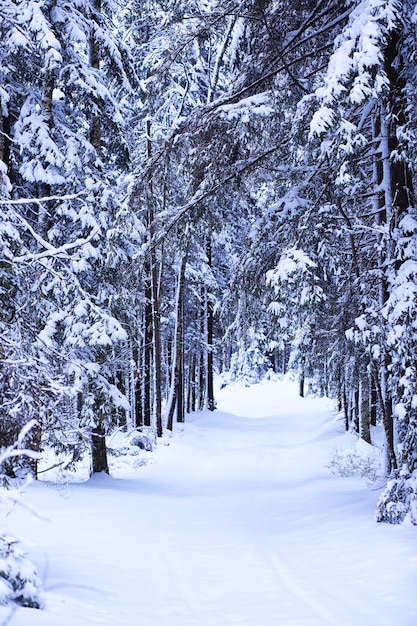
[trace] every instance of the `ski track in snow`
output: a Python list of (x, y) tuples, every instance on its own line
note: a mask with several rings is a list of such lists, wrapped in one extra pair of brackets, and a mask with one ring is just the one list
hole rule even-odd
[[(46, 591), (46, 610), (19, 609), (10, 620), (11, 626), (229, 626), (417, 626), (417, 552), (416, 529), (408, 525), (397, 527), (376, 524), (372, 517), (379, 492), (370, 490), (359, 479), (334, 477), (324, 465), (344, 431), (327, 399), (298, 399), (294, 382), (266, 382), (250, 388), (233, 385), (219, 392), (219, 409), (213, 414), (198, 414), (169, 440), (169, 445), (160, 444), (148, 466), (130, 471), (120, 463), (115, 478), (99, 475), (86, 483), (74, 484), (61, 491), (45, 483), (32, 486), (24, 498), (51, 521), (30, 517), (27, 512), (15, 509), (7, 520), (11, 532), (26, 540), (27, 549), (42, 578)], [(8, 608), (0, 609), (0, 624), (7, 624)]]

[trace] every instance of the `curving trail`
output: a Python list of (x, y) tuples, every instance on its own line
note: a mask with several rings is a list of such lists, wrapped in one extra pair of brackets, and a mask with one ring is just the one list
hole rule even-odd
[[(44, 483), (31, 487), (26, 500), (51, 521), (32, 518), (16, 509), (8, 520), (16, 535), (27, 539), (28, 549), (43, 578), (47, 600), (46, 611), (19, 610), (10, 622), (14, 626), (233, 626), (415, 626), (417, 622), (417, 530), (410, 526), (394, 527), (374, 524), (373, 512), (378, 495), (358, 479), (334, 477), (325, 466), (331, 452), (345, 437), (328, 400), (298, 398), (293, 382), (268, 382), (253, 387), (231, 386), (219, 392), (219, 408), (214, 414), (199, 414), (156, 451), (149, 465), (136, 469), (121, 466), (115, 469), (116, 477), (99, 476), (86, 483), (72, 485), (62, 492)], [(6, 621), (8, 609), (1, 609), (0, 617)]]

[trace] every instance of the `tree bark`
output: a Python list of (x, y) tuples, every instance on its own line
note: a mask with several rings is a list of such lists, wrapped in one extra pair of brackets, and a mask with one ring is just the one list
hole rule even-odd
[(206, 388), (206, 379), (205, 356), (206, 345), (205, 347), (206, 325), (207, 321), (206, 310), (207, 290), (206, 286), (202, 286), (200, 294), (200, 343), (199, 366), (199, 410), (203, 411), (205, 406)]
[[(101, 146), (101, 123), (100, 116), (96, 114), (93, 114), (90, 124), (90, 141), (93, 146), (98, 152)], [(100, 44), (94, 36), (93, 34), (90, 38), (89, 47), (90, 64), (92, 69), (96, 70), (100, 70)], [(93, 0), (93, 6), (97, 13), (100, 14), (102, 9), (102, 4), (101, 0)]]
[(387, 448), (387, 474), (389, 475), (392, 470), (396, 470), (398, 467), (394, 445), (394, 434), (392, 410), (392, 403), (386, 393), (386, 373), (385, 368), (382, 368), (382, 372), (378, 373), (374, 368), (372, 372), (383, 419), (383, 424)]
[[(0, 116), (0, 160), (5, 164), (7, 173), (11, 182), (12, 182), (12, 174), (10, 154), (11, 150), (11, 140), (10, 142), (11, 124), (10, 117), (8, 116), (6, 117)], [(0, 179), (0, 199), (5, 195), (5, 190), (2, 189), (2, 183)], [(1, 106), (1, 99), (0, 104)]]
[(353, 416), (354, 428), (355, 432), (359, 434), (360, 430), (360, 396), (359, 387), (355, 387), (353, 390)]
[(145, 426), (150, 427), (152, 422), (152, 366), (153, 326), (152, 303), (151, 301), (152, 293), (149, 264), (146, 264), (145, 269), (146, 278), (145, 279), (145, 293), (144, 330), (144, 342), (143, 346), (144, 354), (143, 406), (143, 418)]
[[(156, 252), (155, 247), (151, 245), (150, 256), (150, 266), (149, 271), (151, 304), (150, 321), (152, 325), (153, 353), (153, 362), (154, 366), (153, 373), (155, 404), (155, 417), (157, 436), (161, 438), (163, 433), (162, 416), (162, 346), (160, 324), (160, 285), (158, 279), (158, 274)], [(151, 180), (150, 185), (150, 195), (148, 207), (148, 218), (149, 238), (152, 242), (155, 235), (154, 214), (152, 201), (153, 187)], [(151, 126), (151, 122), (149, 118), (146, 122), (147, 142), (147, 155), (149, 161), (152, 157)]]
[[(207, 407), (209, 411), (215, 411), (214, 386), (213, 357), (213, 322), (214, 324), (213, 315), (213, 304), (212, 297), (208, 294), (206, 302), (207, 310), (206, 314), (207, 316)], [(209, 233), (207, 240), (206, 250), (209, 268), (212, 268), (212, 256), (211, 237)]]
[(185, 271), (187, 259), (187, 254), (184, 254), (181, 261), (181, 265), (179, 270), (176, 301), (176, 320), (175, 337), (173, 353), (173, 366), (170, 395), (167, 416), (167, 429), (173, 430), (173, 418), (176, 408), (177, 421), (180, 422), (184, 421), (184, 390), (183, 367), (183, 304), (185, 284)]
[(155, 417), (157, 436), (161, 438), (163, 433), (162, 418), (162, 348), (160, 324), (160, 296), (157, 281), (157, 275), (156, 260), (153, 254), (151, 257), (152, 273), (152, 307), (153, 329), (154, 375), (155, 412)]
[(196, 408), (196, 353), (192, 352), (190, 356), (188, 371), (188, 384), (187, 407), (187, 413), (195, 412)]
[(300, 397), (304, 397), (305, 393), (305, 377), (304, 362), (304, 358), (301, 365), (301, 369), (299, 375), (299, 395)]
[(371, 376), (370, 382), (371, 386), (370, 393), (371, 397), (370, 402), (371, 400), (370, 413), (370, 421), (371, 425), (375, 427), (377, 424), (377, 401), (378, 403), (377, 392), (375, 386), (375, 382), (373, 377)]
[(346, 383), (344, 380), (343, 387), (343, 405), (345, 424), (345, 429), (348, 433), (350, 424), (349, 423), (349, 406), (348, 397), (346, 389)]
[(105, 437), (105, 431), (103, 426), (99, 425), (92, 430), (92, 435), (91, 439), (92, 443), (92, 472), (95, 473), (105, 472), (105, 473), (109, 474), (109, 469), (108, 465), (107, 452)]
[(360, 437), (365, 441), (371, 445), (370, 418), (370, 400), (369, 385), (367, 380), (363, 379), (360, 383)]
[(177, 310), (177, 325), (176, 348), (176, 379), (177, 391), (176, 395), (177, 399), (177, 422), (184, 422), (185, 415), (184, 412), (184, 370), (183, 366), (184, 356), (184, 347), (183, 343), (184, 329), (184, 305), (185, 283), (185, 272), (187, 259), (187, 255), (185, 254), (182, 260), (179, 277), (179, 286)]

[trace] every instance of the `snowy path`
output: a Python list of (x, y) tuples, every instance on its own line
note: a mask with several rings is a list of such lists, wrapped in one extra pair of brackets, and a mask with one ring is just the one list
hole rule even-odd
[[(136, 471), (135, 477), (113, 478), (102, 476), (60, 492), (51, 486), (35, 485), (25, 499), (51, 520), (47, 523), (16, 510), (8, 520), (16, 535), (25, 538), (47, 589), (47, 611), (19, 610), (10, 622), (14, 626), (141, 626), (417, 626), (417, 530), (411, 526), (393, 527), (373, 523), (373, 512), (378, 493), (369, 490), (361, 480), (335, 478), (325, 466), (330, 452), (342, 436), (340, 425), (333, 419), (330, 403), (319, 399), (299, 399), (292, 383), (266, 383), (251, 388), (233, 387), (221, 391), (218, 412), (198, 415), (166, 446), (160, 445), (151, 464)], [(8, 610), (3, 609), (0, 617), (4, 620)]]

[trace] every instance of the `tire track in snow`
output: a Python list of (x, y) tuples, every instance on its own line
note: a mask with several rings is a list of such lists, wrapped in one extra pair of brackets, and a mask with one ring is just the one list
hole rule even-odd
[[(196, 616), (200, 616), (206, 609), (199, 596), (196, 592), (195, 577), (193, 558), (190, 559), (187, 555), (188, 546), (184, 538), (184, 544), (178, 542), (178, 537), (174, 537), (169, 532), (158, 538), (159, 549), (152, 548), (149, 560), (150, 572), (149, 581), (152, 592), (154, 606), (158, 607), (152, 624), (162, 624), (166, 626), (170, 624), (177, 624), (180, 618), (182, 624), (193, 626), (196, 624)], [(204, 626), (203, 622), (199, 621), (199, 625)]]
[[(370, 610), (368, 606), (360, 602), (346, 591), (345, 594), (328, 583), (330, 578), (326, 577), (326, 583), (318, 579), (318, 573), (314, 574), (305, 562), (295, 557), (282, 552), (280, 547), (280, 557), (269, 554), (264, 554), (265, 560), (278, 575), (290, 592), (295, 596), (307, 607), (312, 610), (319, 620), (318, 625), (323, 626), (346, 626), (346, 614), (352, 615), (356, 613), (356, 624), (378, 624), (378, 626), (392, 626), (392, 620), (385, 621), (384, 616)], [(340, 618), (338, 607), (343, 607), (343, 616)], [(331, 609), (329, 605), (336, 608)]]

